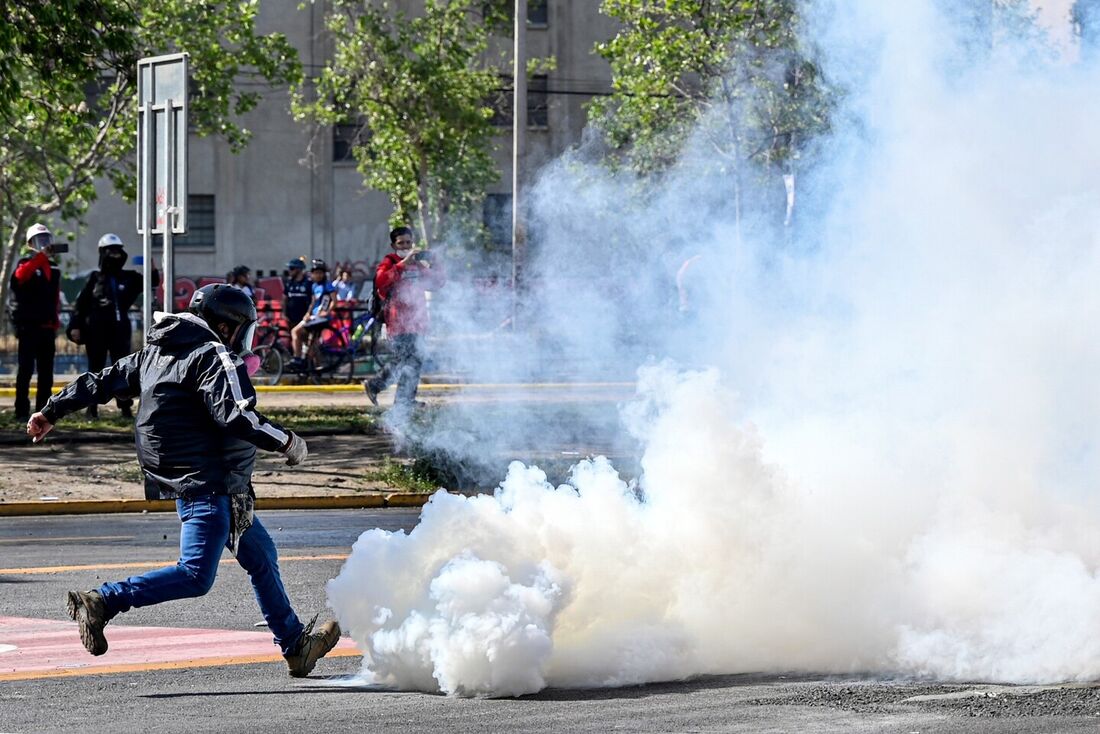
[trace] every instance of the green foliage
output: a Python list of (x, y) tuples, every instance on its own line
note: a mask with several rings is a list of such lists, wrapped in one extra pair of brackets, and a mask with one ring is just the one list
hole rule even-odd
[(191, 102), (191, 124), (201, 134), (220, 134), (237, 150), (247, 142), (249, 134), (234, 118), (256, 106), (258, 91), (240, 83), (254, 78), (269, 83), (297, 82), (302, 74), (295, 50), (281, 34), (257, 35), (255, 28), (259, 0), (226, 0), (222, 1), (160, 0), (155, 3), (138, 3), (127, 0), (53, 0), (46, 2), (18, 2), (2, 6), (6, 23), (0, 31), (0, 198), (0, 215), (7, 239), (0, 269), (0, 300), (6, 292), (8, 277), (24, 229), (33, 221), (55, 213), (68, 220), (78, 219), (95, 197), (94, 181), (108, 175), (122, 194), (132, 196), (136, 118), (136, 64), (139, 57), (181, 51), (189, 53), (195, 92)]
[(314, 432), (334, 431), (341, 434), (372, 433), (376, 431), (378, 422), (375, 412), (364, 412), (363, 406), (330, 405), (328, 406), (305, 406), (292, 408), (272, 407), (263, 409), (264, 415), (288, 429), (307, 435)]
[(130, 29), (136, 24), (136, 16), (128, 4), (95, 0), (53, 0), (47, 4), (40, 0), (11, 0), (0, 5), (0, 114), (9, 119), (14, 105), (24, 93), (35, 95), (40, 92), (34, 80), (64, 86), (80, 85), (94, 80), (99, 70), (90, 60), (100, 59), (105, 66), (111, 67), (134, 54), (135, 39)]
[(677, 160), (689, 136), (698, 132), (715, 155), (716, 164), (736, 174), (747, 164), (785, 168), (797, 159), (805, 141), (827, 128), (831, 101), (814, 64), (805, 55), (797, 37), (799, 3), (794, 0), (604, 0), (602, 10), (623, 26), (614, 38), (597, 46), (597, 52), (611, 63), (614, 95), (592, 103), (593, 118), (606, 132), (613, 163), (647, 174), (662, 172)]
[(362, 126), (352, 150), (367, 186), (388, 193), (393, 206), (392, 224), (416, 222), (428, 241), (451, 234), (454, 227), (475, 226), (486, 187), (499, 177), (490, 152), (495, 130), (488, 101), (500, 84), (500, 68), (490, 60), (489, 40), (493, 31), (507, 26), (506, 0), (425, 0), (422, 14), (410, 15), (386, 0), (334, 0), (326, 23), (334, 45), (334, 54), (317, 79), (315, 89), (297, 88), (294, 107), (297, 117), (327, 124), (357, 122)]
[(381, 482), (393, 489), (417, 493), (433, 493), (442, 486), (437, 480), (430, 467), (419, 460), (410, 465), (398, 462), (386, 457), (383, 461), (381, 468), (367, 474), (366, 478), (371, 481)]

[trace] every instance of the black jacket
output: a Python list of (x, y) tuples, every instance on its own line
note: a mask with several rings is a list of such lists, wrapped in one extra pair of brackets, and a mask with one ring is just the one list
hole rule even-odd
[(104, 404), (116, 397), (141, 398), (136, 417), (135, 438), (139, 463), (146, 478), (146, 499), (171, 499), (181, 496), (248, 493), (257, 447), (279, 452), (288, 442), (290, 434), (255, 411), (256, 396), (242, 361), (222, 344), (205, 322), (188, 313), (158, 314), (146, 347), (96, 374), (84, 373), (47, 403), (42, 412), (52, 424), (66, 415), (94, 404)]
[[(113, 277), (100, 270), (91, 272), (75, 303), (73, 316), (70, 323), (70, 328), (77, 328), (90, 333), (83, 338), (116, 328), (120, 324), (128, 327), (130, 323), (129, 310), (141, 295), (143, 278), (139, 272), (132, 270), (122, 270), (115, 273)], [(153, 282), (154, 289), (159, 283), (159, 274), (154, 269)]]
[(59, 324), (58, 314), (61, 274), (59, 269), (51, 264), (45, 254), (37, 253), (20, 259), (12, 273), (9, 286), (12, 302), (10, 308), (10, 317), (17, 330), (36, 328), (57, 329)]

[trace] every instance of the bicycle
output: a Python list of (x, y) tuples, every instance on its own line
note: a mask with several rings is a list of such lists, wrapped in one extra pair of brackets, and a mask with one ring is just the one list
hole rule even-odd
[(260, 368), (252, 377), (253, 384), (277, 385), (282, 377), (285, 365), (289, 362), (292, 356), (290, 345), (290, 332), (281, 318), (264, 314), (257, 326), (253, 351), (260, 359)]
[(253, 384), (270, 385), (277, 385), (282, 377), (285, 363), (282, 352), (274, 346), (266, 344), (262, 344), (255, 347), (252, 351), (260, 359), (258, 371), (251, 377)]
[[(350, 383), (356, 378), (356, 363), (369, 359), (377, 367), (381, 367), (382, 361), (375, 346), (377, 341), (379, 324), (367, 310), (352, 319), (346, 317), (347, 309), (344, 315), (337, 313), (326, 322), (320, 324), (311, 335), (304, 364), (299, 366), (287, 361), (282, 367), (283, 372), (297, 375), (301, 381), (312, 380), (319, 382), (323, 376), (332, 376), (336, 381)], [(278, 351), (274, 346), (265, 355)], [(269, 356), (273, 364), (275, 358)]]

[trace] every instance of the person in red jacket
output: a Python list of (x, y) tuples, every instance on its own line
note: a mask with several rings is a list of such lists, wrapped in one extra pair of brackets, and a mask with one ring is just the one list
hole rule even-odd
[(440, 288), (446, 280), (440, 263), (432, 257), (432, 252), (415, 248), (413, 231), (409, 227), (401, 226), (390, 231), (390, 242), (394, 252), (387, 254), (378, 265), (375, 276), (375, 289), (384, 303), (384, 319), (392, 357), (377, 376), (362, 382), (368, 398), (376, 406), (378, 394), (396, 380), (397, 388), (394, 404), (398, 409), (406, 409), (414, 405), (423, 361), (423, 336), (429, 331), (430, 321), (426, 293)]
[(52, 392), (56, 333), (59, 326), (60, 270), (50, 261), (55, 249), (51, 232), (44, 224), (38, 223), (29, 228), (26, 235), (26, 247), (14, 270), (9, 285), (13, 300), (11, 315), (18, 342), (18, 364), (16, 382), (15, 413), (16, 419), (25, 420), (30, 417), (29, 389), (32, 375), (37, 367), (36, 411), (44, 407)]

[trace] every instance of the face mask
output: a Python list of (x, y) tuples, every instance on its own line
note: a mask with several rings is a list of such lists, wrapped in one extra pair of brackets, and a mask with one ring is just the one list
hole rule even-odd
[(128, 258), (124, 251), (116, 251), (108, 250), (101, 255), (101, 268), (107, 270), (115, 271), (121, 269)]
[(242, 355), (242, 359), (246, 367), (247, 374), (251, 377), (259, 371), (261, 361), (259, 356), (253, 353), (249, 352)]
[(28, 243), (34, 250), (40, 250), (52, 244), (52, 235), (48, 234), (39, 234), (31, 238)]

